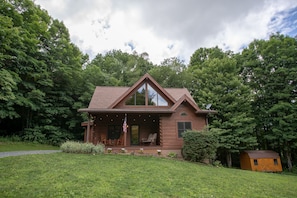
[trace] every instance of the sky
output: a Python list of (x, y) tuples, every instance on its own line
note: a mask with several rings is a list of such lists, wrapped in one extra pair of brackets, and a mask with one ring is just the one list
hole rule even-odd
[(297, 35), (297, 0), (250, 0), (246, 1), (232, 0), (35, 0), (35, 3), (41, 6), (41, 8), (47, 10), (50, 16), (64, 22), (70, 33), (71, 41), (77, 45), (83, 53), (88, 54), (91, 60), (99, 53), (104, 54), (112, 49), (121, 50), (124, 52), (140, 54), (146, 52), (149, 56), (149, 60), (155, 64), (159, 64), (167, 58), (176, 57), (188, 63), (193, 53), (198, 49), (202, 47), (208, 48), (217, 46), (224, 50), (230, 50), (234, 52), (239, 52), (251, 42), (255, 39), (268, 39), (270, 34), (278, 32), (294, 37)]

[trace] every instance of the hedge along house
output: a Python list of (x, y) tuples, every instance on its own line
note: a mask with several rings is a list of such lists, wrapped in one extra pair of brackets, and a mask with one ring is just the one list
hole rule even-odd
[(248, 151), (243, 151), (240, 155), (240, 161), (241, 169), (248, 170), (256, 171), (269, 172), (280, 172), (282, 171), (282, 167), (280, 158), (279, 154), (273, 151), (267, 150), (246, 150)]
[[(131, 147), (148, 146), (163, 150), (176, 150), (181, 149), (183, 144), (182, 134), (186, 129), (197, 130), (202, 130), (207, 124), (207, 114), (216, 112), (211, 110), (201, 110), (197, 105), (187, 89), (185, 88), (162, 88), (149, 74), (145, 74), (131, 87), (113, 87), (97, 86), (94, 92), (88, 108), (83, 109), (79, 109), (79, 112), (88, 112), (89, 120), (81, 125), (85, 127), (85, 142), (91, 142), (95, 144), (102, 143), (109, 147)], [(152, 142), (147, 143), (147, 139), (151, 134), (155, 134), (156, 139)]]

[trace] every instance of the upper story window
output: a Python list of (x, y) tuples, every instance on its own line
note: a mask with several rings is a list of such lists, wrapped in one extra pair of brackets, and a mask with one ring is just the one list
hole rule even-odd
[(147, 86), (148, 96), (148, 105), (159, 106), (168, 106), (168, 102), (156, 91), (148, 84)]
[(143, 85), (131, 96), (130, 97), (126, 102), (126, 105), (145, 105), (146, 93), (145, 84)]
[(136, 92), (132, 95), (130, 97), (125, 103), (127, 105), (134, 105), (153, 106), (168, 106), (168, 102), (150, 85), (148, 83), (144, 83), (141, 87), (138, 88)]

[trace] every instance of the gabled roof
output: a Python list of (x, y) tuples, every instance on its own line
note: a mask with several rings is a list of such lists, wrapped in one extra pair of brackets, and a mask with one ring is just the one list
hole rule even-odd
[(171, 108), (172, 110), (176, 110), (183, 102), (188, 102), (193, 108), (194, 109), (197, 111), (201, 110), (199, 108), (193, 100), (192, 102), (192, 96), (191, 98), (185, 94), (184, 94)]
[[(100, 112), (137, 112), (148, 111), (158, 113), (173, 113), (176, 109), (183, 102), (188, 102), (192, 106), (196, 113), (204, 114), (216, 112), (215, 111), (207, 110), (201, 110), (196, 104), (189, 91), (185, 88), (164, 88), (159, 85), (149, 74), (146, 74), (141, 78), (131, 87), (121, 87), (99, 86), (96, 87), (91, 100), (89, 104), (88, 108), (80, 109), (77, 111), (82, 112), (87, 112), (91, 113)], [(127, 97), (135, 92), (144, 82), (148, 82), (156, 87), (156, 91), (161, 93), (165, 96), (166, 100), (174, 105), (168, 108), (161, 108), (155, 107), (149, 108), (142, 108), (140, 105), (136, 108), (129, 108), (121, 109), (115, 108), (118, 104), (127, 99)]]
[(148, 74), (146, 74), (141, 78), (131, 87), (120, 97), (115, 101), (112, 104), (109, 108), (113, 108), (120, 102), (128, 96), (133, 92), (140, 86), (145, 82), (143, 81), (149, 81), (154, 85), (157, 87), (158, 91), (160, 91), (173, 103), (175, 103), (176, 102), (174, 98), (163, 88)]

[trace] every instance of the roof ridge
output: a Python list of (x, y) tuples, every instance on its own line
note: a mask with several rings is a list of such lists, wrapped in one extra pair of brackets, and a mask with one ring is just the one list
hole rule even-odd
[(117, 88), (129, 88), (131, 87), (125, 86), (107, 86), (101, 85), (103, 86), (98, 85), (100, 86), (95, 86), (98, 87), (104, 87)]

